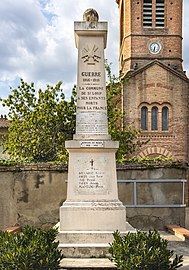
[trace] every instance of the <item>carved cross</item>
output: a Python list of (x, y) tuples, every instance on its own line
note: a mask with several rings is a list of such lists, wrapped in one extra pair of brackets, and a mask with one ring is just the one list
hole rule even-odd
[(91, 166), (92, 168), (94, 164), (94, 160), (92, 158), (90, 161)]

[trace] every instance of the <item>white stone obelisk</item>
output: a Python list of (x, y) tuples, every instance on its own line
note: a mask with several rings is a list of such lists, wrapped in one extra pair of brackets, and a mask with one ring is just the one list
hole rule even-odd
[(76, 133), (72, 141), (66, 141), (66, 147), (69, 152), (69, 164), (68, 179), (67, 198), (60, 209), (60, 231), (63, 232), (83, 232), (112, 232), (116, 230), (126, 231), (126, 212), (125, 208), (118, 198), (116, 170), (115, 154), (118, 148), (118, 142), (112, 141), (108, 132), (107, 108), (104, 61), (104, 48), (106, 47), (107, 33), (107, 22), (99, 22), (97, 12), (92, 9), (88, 9), (84, 14), (85, 21), (79, 22), (75, 22), (75, 34), (76, 46), (78, 49), (78, 63), (77, 96), (76, 127)]

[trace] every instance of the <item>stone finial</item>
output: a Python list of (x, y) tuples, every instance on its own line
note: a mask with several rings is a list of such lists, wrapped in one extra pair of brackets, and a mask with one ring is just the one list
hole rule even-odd
[(86, 21), (97, 22), (99, 20), (99, 16), (97, 12), (97, 11), (92, 8), (90, 8), (86, 10), (83, 15), (83, 20)]

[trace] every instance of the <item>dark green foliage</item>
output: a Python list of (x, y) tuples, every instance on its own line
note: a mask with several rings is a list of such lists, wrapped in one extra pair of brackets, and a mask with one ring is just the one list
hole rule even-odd
[(174, 270), (182, 266), (182, 260), (183, 262), (182, 256), (176, 256), (173, 260), (171, 259), (173, 255), (173, 251), (168, 249), (168, 241), (161, 238), (159, 233), (157, 231), (151, 232), (141, 232), (139, 231), (135, 233), (128, 233), (122, 236), (117, 230), (113, 235), (115, 240), (110, 245), (109, 251), (111, 255), (111, 259), (116, 265), (119, 270)]
[(14, 160), (12, 160), (0, 159), (0, 166), (12, 166), (17, 165), (17, 162)]
[(21, 233), (13, 234), (9, 234), (6, 232), (0, 232), (0, 269), (3, 270), (56, 270), (60, 269), (59, 264), (63, 256), (57, 248), (58, 246), (58, 242), (55, 242), (55, 238), (58, 232), (54, 229), (50, 229), (46, 230), (38, 229), (26, 226)]
[(123, 163), (126, 164), (131, 164), (131, 167), (133, 163), (136, 166), (142, 166), (146, 168), (158, 168), (162, 167), (167, 168), (165, 167), (172, 168), (181, 168), (186, 165), (185, 163), (177, 160), (172, 159), (174, 158), (164, 157), (160, 156), (154, 157), (145, 156), (141, 158), (138, 158), (134, 156), (132, 158), (128, 159)]

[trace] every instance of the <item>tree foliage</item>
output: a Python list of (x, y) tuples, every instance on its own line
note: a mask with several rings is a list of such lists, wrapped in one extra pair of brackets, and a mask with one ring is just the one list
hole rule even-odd
[(111, 73), (111, 67), (107, 63), (105, 65), (109, 82), (107, 88), (107, 99), (108, 117), (109, 133), (112, 139), (119, 141), (119, 149), (116, 155), (118, 162), (122, 162), (126, 160), (130, 154), (133, 154), (138, 148), (147, 143), (147, 141), (141, 141), (140, 138), (141, 130), (136, 129), (133, 125), (126, 126), (124, 119), (124, 111), (121, 104), (122, 100), (122, 94), (123, 88), (125, 81), (121, 74), (117, 77)]
[(70, 102), (66, 101), (64, 93), (61, 87), (61, 81), (54, 87), (47, 85), (47, 89), (43, 91), (40, 88), (38, 92), (34, 87), (34, 83), (28, 84), (21, 79), (20, 84), (17, 89), (12, 89), (12, 93), (7, 99), (3, 100), (3, 105), (9, 107), (9, 116), (11, 123), (9, 130), (9, 134), (4, 143), (4, 152), (8, 153), (12, 158), (28, 159), (32, 161), (41, 161), (66, 160), (67, 152), (64, 147), (65, 140), (72, 139), (72, 136), (75, 130), (75, 89), (74, 87)]
[[(18, 158), (22, 160), (26, 159), (33, 162), (56, 161), (67, 162), (68, 155), (64, 145), (66, 140), (70, 140), (75, 132), (76, 118), (76, 90), (74, 86), (70, 100), (71, 101), (66, 101), (64, 93), (61, 87), (62, 82), (58, 82), (54, 87), (47, 85), (46, 90), (36, 90), (34, 83), (29, 84), (20, 79), (20, 85), (15, 89), (11, 89), (12, 91), (8, 98), (3, 100), (3, 106), (7, 106), (9, 109), (9, 117), (11, 124), (9, 130), (9, 135), (5, 138), (4, 147), (4, 152), (8, 153), (11, 158)], [(139, 139), (140, 131), (130, 126), (126, 128), (123, 121), (123, 113), (120, 106), (121, 94), (123, 82), (119, 77), (112, 76), (110, 65), (106, 65), (106, 69), (109, 81), (107, 88), (107, 99), (109, 132), (113, 140), (118, 140), (120, 144), (120, 147), (117, 153), (117, 161), (120, 162), (124, 160), (128, 154), (133, 153), (141, 144)]]

